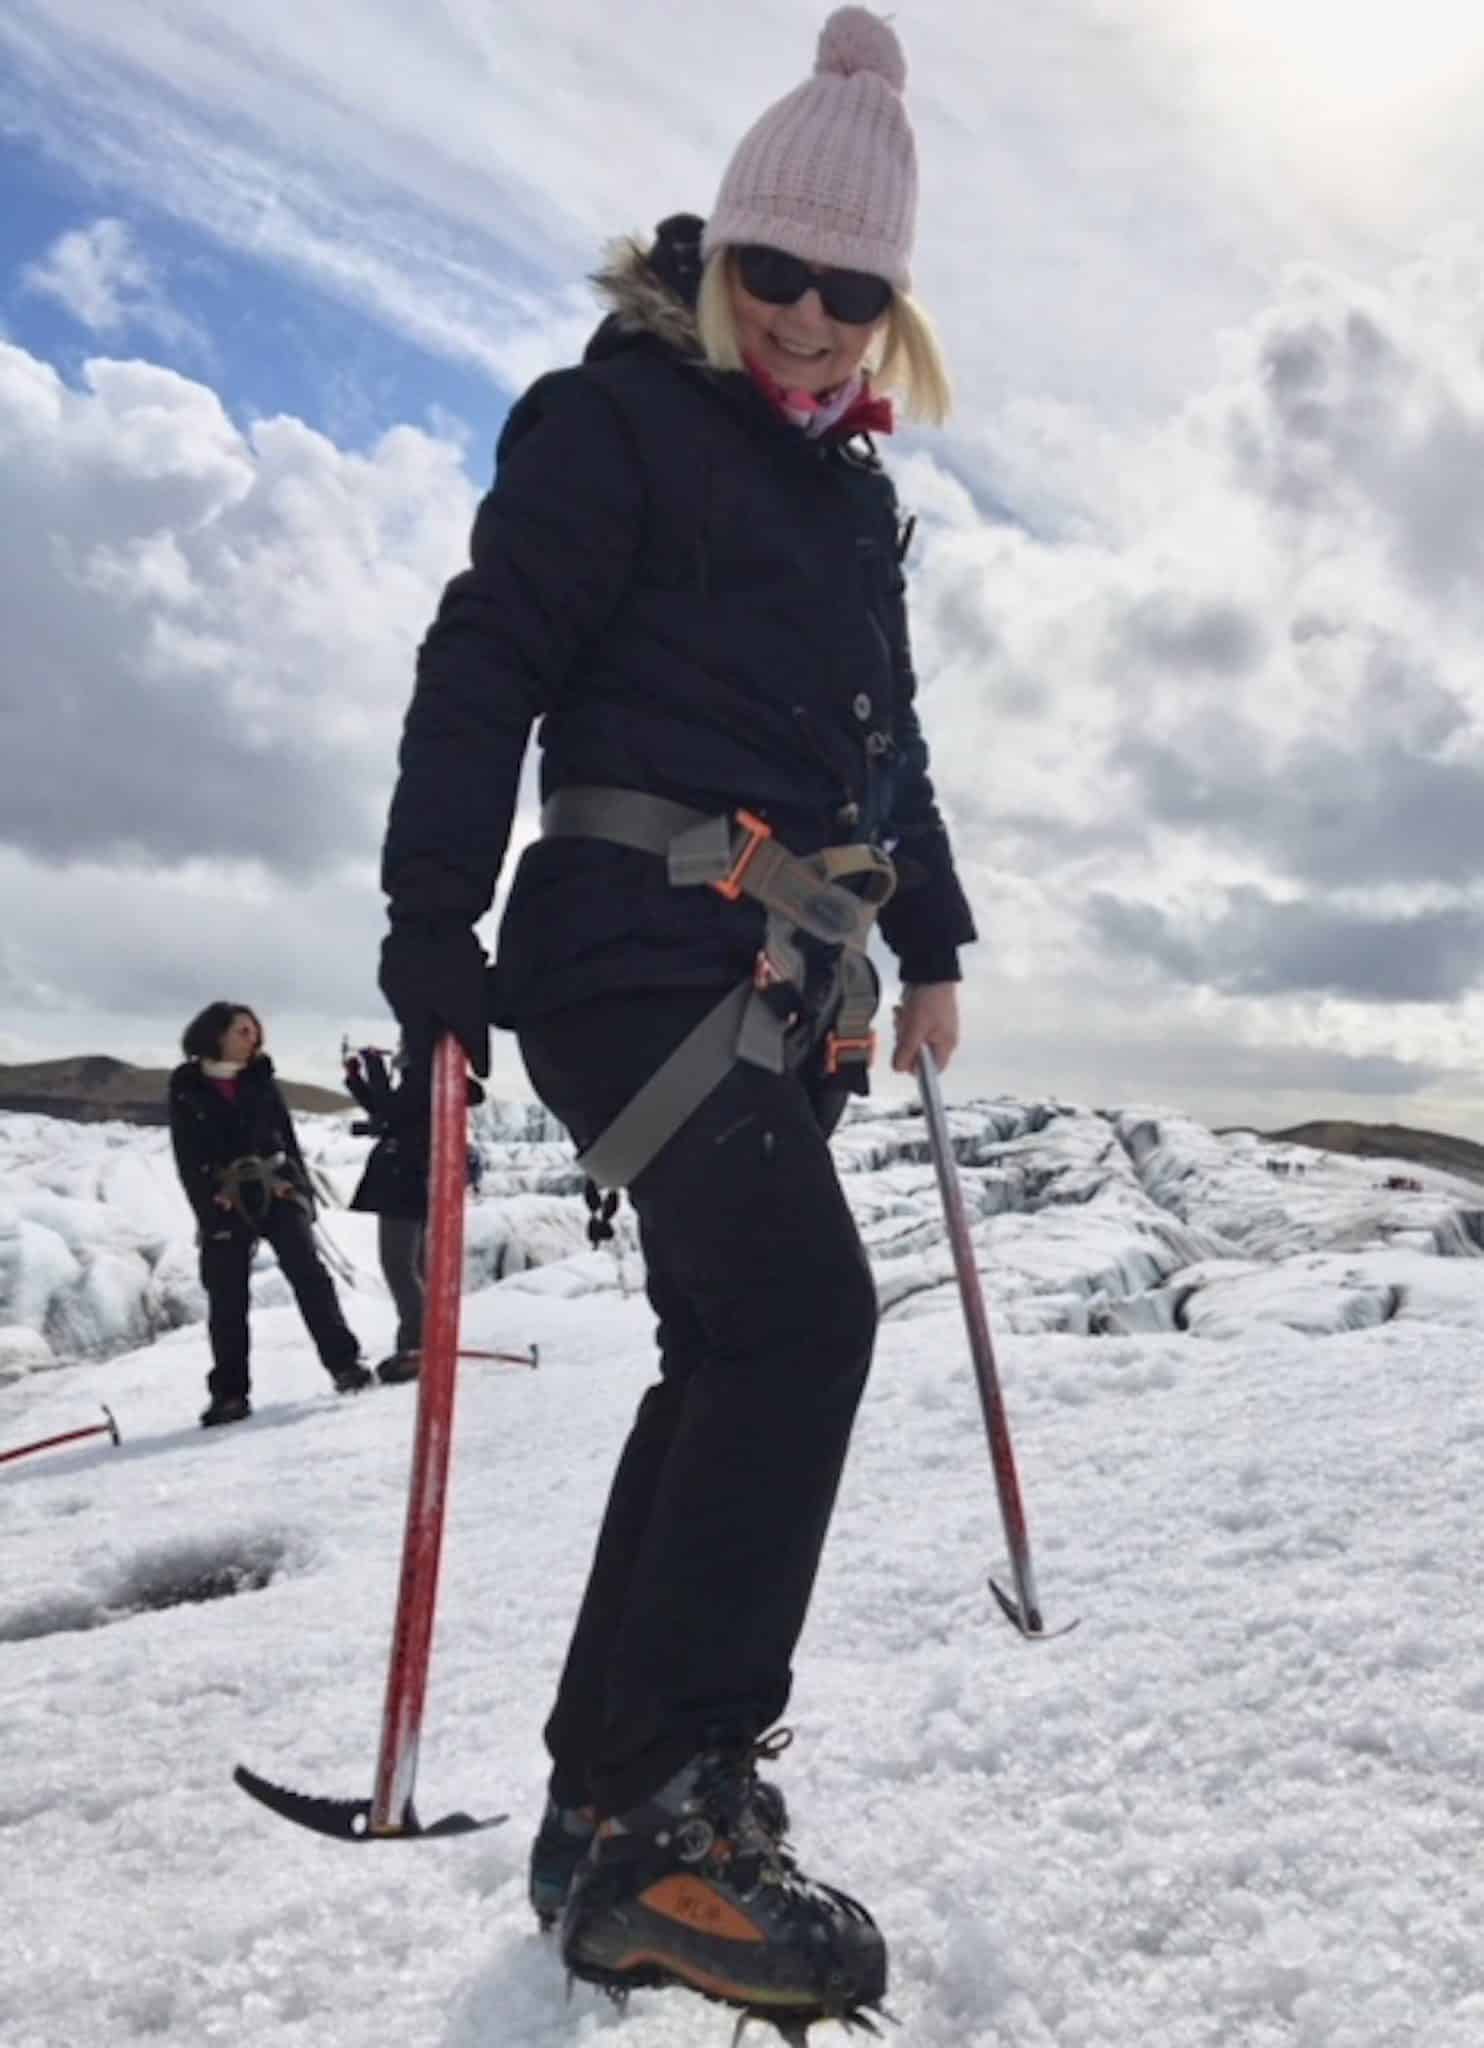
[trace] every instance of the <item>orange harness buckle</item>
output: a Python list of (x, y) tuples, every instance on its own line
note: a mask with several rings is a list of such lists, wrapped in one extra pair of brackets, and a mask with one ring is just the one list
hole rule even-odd
[(874, 1062), (877, 1045), (877, 1036), (873, 1031), (859, 1037), (840, 1037), (833, 1033), (829, 1033), (825, 1041), (824, 1074), (832, 1076), (838, 1072), (842, 1059), (859, 1056), (868, 1067)]
[(746, 809), (739, 809), (735, 815), (736, 821), (750, 836), (735, 858), (730, 873), (710, 885), (728, 901), (736, 901), (742, 895), (743, 877), (761, 845), (774, 836), (770, 825)]

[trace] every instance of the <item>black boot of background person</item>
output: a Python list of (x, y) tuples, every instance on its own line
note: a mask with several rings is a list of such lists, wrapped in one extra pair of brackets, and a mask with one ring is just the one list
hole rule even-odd
[(244, 1397), (224, 1400), (214, 1397), (201, 1413), (199, 1420), (201, 1428), (210, 1428), (229, 1425), (249, 1418), (252, 1412), (250, 1399)]

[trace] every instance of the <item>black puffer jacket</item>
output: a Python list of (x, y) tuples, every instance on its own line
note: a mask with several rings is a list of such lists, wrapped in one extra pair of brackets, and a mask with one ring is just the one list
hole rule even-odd
[(287, 1105), (275, 1081), (272, 1060), (260, 1053), (242, 1069), (232, 1101), (204, 1074), (199, 1063), (190, 1059), (173, 1070), (168, 1087), (169, 1123), (176, 1164), (184, 1190), (203, 1228), (221, 1229), (226, 1213), (213, 1203), (221, 1170), (238, 1158), (251, 1155), (269, 1158), (282, 1154), (287, 1164), (283, 1176), (312, 1205), (311, 1185)]
[[(909, 982), (957, 979), (957, 947), (975, 936), (930, 782), (913, 700), (895, 492), (869, 447), (812, 441), (781, 418), (748, 376), (713, 373), (697, 355), (692, 314), (701, 223), (683, 216), (664, 224), (648, 257), (634, 249), (601, 280), (614, 307), (578, 368), (543, 377), (513, 409), (500, 441), (496, 481), (475, 519), (471, 567), (452, 581), (421, 653), (383, 861), (393, 918), (475, 921), (488, 906), (506, 847), (529, 730), (541, 718), (542, 793), (579, 782), (635, 787), (712, 812), (743, 805), (765, 816), (795, 851), (866, 838), (894, 845), (902, 881), (880, 924)], [(655, 858), (598, 842), (562, 839), (537, 842), (522, 857), (500, 934), (493, 1011), (503, 1025), (616, 989), (727, 985), (747, 971), (760, 939), (761, 912), (703, 889), (674, 890)]]
[(426, 1146), (415, 1132), (389, 1131), (374, 1144), (361, 1178), (348, 1206), (353, 1210), (412, 1221), (425, 1221), (428, 1207), (428, 1180)]

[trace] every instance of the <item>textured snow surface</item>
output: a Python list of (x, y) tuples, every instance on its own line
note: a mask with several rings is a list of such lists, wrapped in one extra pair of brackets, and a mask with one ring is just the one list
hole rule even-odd
[[(888, 1933), (900, 2048), (1469, 2048), (1484, 2042), (1484, 1628), (1478, 1595), (1479, 1470), (1484, 1459), (1484, 1263), (1475, 1254), (1480, 1190), (1414, 1169), (1421, 1193), (1383, 1189), (1388, 1167), (1227, 1140), (1154, 1110), (1106, 1118), (1051, 1104), (978, 1104), (953, 1111), (1049, 1621), (1082, 1620), (1063, 1640), (1026, 1646), (997, 1617), (983, 1580), (1005, 1565), (982, 1429), (917, 1118), (862, 1117), (838, 1141), (889, 1308), (789, 1708), (797, 1740), (780, 1767), (805, 1867), (860, 1893)], [(209, 1436), (196, 1429), (206, 1349), (190, 1313), (191, 1251), (158, 1134), (0, 1117), (0, 1377), (0, 1450), (116, 1413), (125, 1443), (100, 1438), (0, 1467), (0, 2039), (7, 2048), (268, 2048), (726, 2048), (729, 2016), (679, 1992), (637, 1995), (623, 2018), (563, 1977), (524, 1907), (523, 1862), (545, 1775), (539, 1734), (614, 1457), (650, 1368), (649, 1312), (613, 1257), (584, 1250), (568, 1154), (509, 1105), (481, 1129), (488, 1195), (471, 1208), (469, 1344), (541, 1346), (537, 1373), (469, 1362), (461, 1372), (444, 1576), (418, 1793), (422, 1813), (509, 1811), (507, 1827), (445, 1844), (340, 1846), (288, 1827), (232, 1787), (234, 1762), (314, 1793), (366, 1797), (374, 1770), (416, 1389), (334, 1398), (288, 1306), (256, 1311), (253, 1421)], [(350, 1315), (373, 1354), (391, 1335), (367, 1223), (331, 1211)], [(338, 1124), (304, 1121), (308, 1149), (343, 1196), (365, 1152)], [(180, 1325), (128, 1352), (132, 1259)], [(91, 1319), (109, 1359), (35, 1370), (38, 1342), (59, 1358), (66, 1316)]]

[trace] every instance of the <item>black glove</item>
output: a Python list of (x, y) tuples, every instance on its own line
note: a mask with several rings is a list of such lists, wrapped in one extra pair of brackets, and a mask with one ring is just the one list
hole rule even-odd
[(436, 1041), (444, 1030), (454, 1032), (477, 1074), (488, 1075), (490, 1063), (484, 953), (467, 924), (409, 920), (394, 923), (382, 944), (379, 985), (404, 1031), (409, 1081), (415, 1078), (425, 1086)]

